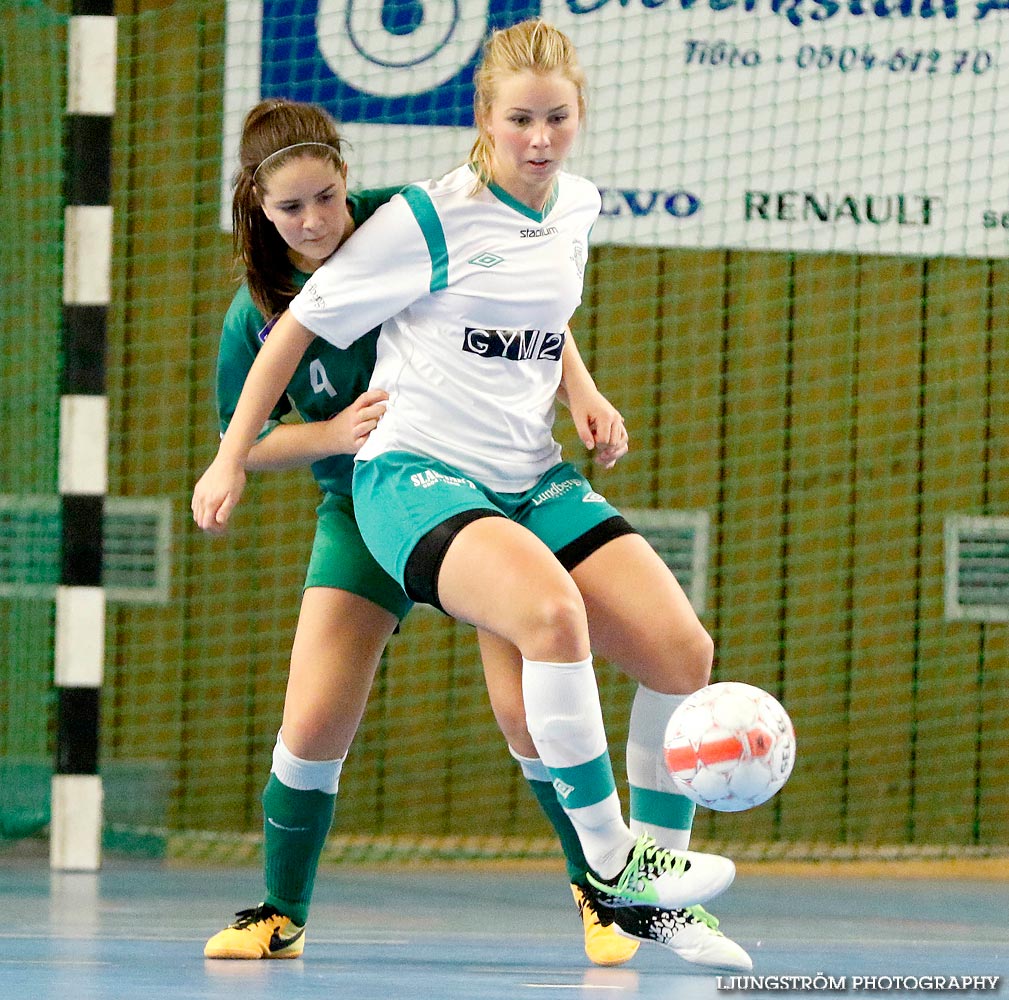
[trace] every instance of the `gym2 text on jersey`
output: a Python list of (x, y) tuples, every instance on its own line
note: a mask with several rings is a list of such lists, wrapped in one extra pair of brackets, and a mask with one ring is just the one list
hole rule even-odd
[(471, 328), (466, 327), (462, 351), (490, 358), (502, 358), (515, 361), (532, 360), (560, 361), (565, 341), (566, 333), (537, 330)]

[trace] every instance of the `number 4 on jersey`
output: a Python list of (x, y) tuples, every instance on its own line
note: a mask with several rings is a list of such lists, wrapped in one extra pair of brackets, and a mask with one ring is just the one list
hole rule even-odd
[(311, 361), (310, 366), (310, 383), (313, 391), (317, 393), (325, 391), (331, 399), (337, 396), (337, 392), (330, 382), (322, 361), (317, 358)]

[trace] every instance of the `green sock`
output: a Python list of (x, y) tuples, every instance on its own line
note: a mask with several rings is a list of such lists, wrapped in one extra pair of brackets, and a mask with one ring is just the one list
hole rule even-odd
[(319, 859), (334, 818), (336, 796), (320, 791), (303, 791), (289, 788), (272, 773), (263, 794), (265, 874), (267, 893), (264, 901), (300, 925), (306, 924)]
[(586, 873), (589, 867), (582, 850), (579, 838), (567, 814), (558, 800), (552, 782), (529, 779), (527, 780), (542, 809), (558, 836), (563, 850), (570, 882), (582, 886), (586, 885)]

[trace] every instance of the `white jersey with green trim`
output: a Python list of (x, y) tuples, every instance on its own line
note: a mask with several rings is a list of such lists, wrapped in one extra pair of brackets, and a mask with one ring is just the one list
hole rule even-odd
[(598, 191), (590, 181), (564, 172), (558, 176), (554, 195), (541, 213), (534, 212), (494, 185), (472, 196), (475, 175), (466, 165), (437, 180), (409, 186), (379, 210), (313, 275), (290, 306), (294, 317), (313, 333), (342, 348), (382, 322), (372, 387), (386, 389), (390, 397), (386, 414), (359, 453), (358, 460), (401, 449), (444, 461), (498, 492), (520, 492), (530, 488), (561, 456), (552, 429), (566, 325), (581, 300), (589, 233), (601, 207)]

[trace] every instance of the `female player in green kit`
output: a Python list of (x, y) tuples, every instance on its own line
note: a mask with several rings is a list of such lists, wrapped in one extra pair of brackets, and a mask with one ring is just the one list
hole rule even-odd
[[(332, 823), (341, 767), (357, 730), (382, 652), (393, 631), (412, 605), (400, 586), (379, 567), (361, 540), (354, 517), (351, 489), (353, 454), (381, 418), (387, 393), (367, 388), (375, 362), (376, 331), (343, 350), (317, 340), (300, 365), (250, 453), (248, 468), (267, 471), (310, 465), (323, 494), (292, 653), (283, 721), (263, 799), (266, 895), (262, 904), (239, 913), (237, 922), (210, 938), (204, 953), (210, 958), (287, 958), (300, 956), (319, 856)], [(217, 394), (221, 432), (226, 431), (249, 369), (276, 318), (305, 281), (397, 188), (348, 192), (339, 131), (331, 116), (315, 105), (268, 99), (248, 112), (243, 131), (233, 205), (235, 242), (247, 276), (225, 316), (218, 357)], [(562, 838), (575, 898), (581, 903), (587, 956), (599, 964), (618, 964), (633, 955), (638, 943), (617, 934), (611, 921), (600, 923), (584, 874), (586, 865), (579, 843), (548, 781), (529, 780)], [(281, 421), (294, 407), (304, 422)], [(514, 654), (505, 647), (500, 653), (512, 661)]]
[[(552, 780), (590, 865), (586, 883), (622, 906), (611, 912), (624, 931), (664, 945), (688, 960), (711, 966), (750, 968), (746, 953), (715, 930), (715, 920), (695, 905), (721, 892), (733, 878), (730, 861), (685, 850), (692, 813), (671, 790), (661, 762), (662, 729), (679, 699), (708, 680), (712, 646), (675, 581), (653, 551), (559, 455), (550, 435), (550, 415), (564, 360), (564, 382), (578, 426), (592, 426), (578, 400), (586, 387), (565, 335), (566, 320), (579, 298), (588, 230), (598, 211), (598, 194), (587, 182), (559, 170), (582, 116), (582, 79), (566, 39), (538, 21), (493, 36), (478, 82), (479, 137), (473, 164), (431, 184), (410, 186), (316, 274), (279, 322), (254, 367), (218, 456), (194, 492), (194, 518), (209, 531), (223, 528), (243, 486), (245, 458), (270, 407), (318, 332), (345, 347), (384, 318), (373, 385), (392, 390), (388, 411), (361, 451), (353, 485), (364, 536), (382, 564), (415, 595), (518, 646), (524, 655), (511, 683), (485, 660), (495, 712), (513, 748), (523, 757), (523, 714), (533, 738), (522, 769)], [(633, 833), (624, 825), (609, 766), (589, 651), (589, 622), (593, 644), (638, 680), (628, 753)], [(531, 219), (545, 238), (518, 242)], [(380, 259), (383, 290), (374, 288)]]

